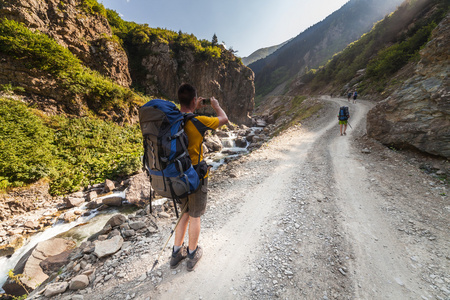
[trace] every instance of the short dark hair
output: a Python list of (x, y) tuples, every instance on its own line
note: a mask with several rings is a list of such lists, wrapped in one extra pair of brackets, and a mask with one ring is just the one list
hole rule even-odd
[(192, 101), (196, 96), (197, 92), (194, 86), (190, 85), (191, 84), (184, 83), (179, 87), (178, 92), (178, 97), (179, 103), (183, 106), (189, 107)]

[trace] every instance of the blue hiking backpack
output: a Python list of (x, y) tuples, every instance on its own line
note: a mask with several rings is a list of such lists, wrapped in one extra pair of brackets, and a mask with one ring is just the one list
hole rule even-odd
[(348, 120), (349, 116), (349, 108), (347, 106), (344, 106), (340, 107), (340, 108), (338, 117), (340, 121), (343, 121)]
[[(183, 114), (172, 102), (159, 99), (155, 99), (148, 102), (139, 109), (139, 122), (143, 137), (144, 152), (143, 161), (143, 166), (149, 176), (152, 187), (159, 195), (173, 199), (177, 218), (178, 214), (176, 207), (176, 203), (181, 203), (180, 198), (184, 198), (196, 191), (200, 186), (200, 179), (195, 169), (194, 169), (187, 149), (188, 145), (188, 137), (184, 130), (185, 122), (197, 116), (194, 114)], [(151, 208), (152, 191), (150, 192), (150, 212)]]

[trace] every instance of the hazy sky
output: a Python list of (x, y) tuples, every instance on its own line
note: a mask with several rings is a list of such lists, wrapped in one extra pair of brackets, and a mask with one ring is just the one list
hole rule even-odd
[(133, 21), (140, 24), (146, 23), (151, 27), (157, 27), (194, 34), (197, 38), (210, 40), (215, 32), (219, 42), (223, 41), (226, 45), (238, 51), (237, 55), (243, 57), (247, 56), (258, 49), (279, 44), (297, 35), (309, 27), (322, 20), (345, 4), (349, 0), (214, 0), (99, 0), (105, 7), (117, 11), (125, 21)]

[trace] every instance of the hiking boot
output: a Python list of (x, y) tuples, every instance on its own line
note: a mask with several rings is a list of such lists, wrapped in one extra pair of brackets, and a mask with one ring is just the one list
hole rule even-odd
[(188, 251), (187, 257), (188, 256), (187, 266), (187, 270), (189, 271), (193, 271), (197, 263), (201, 258), (203, 253), (202, 248), (199, 246), (197, 246), (197, 249), (191, 254), (190, 255)]
[(170, 261), (170, 268), (173, 269), (177, 268), (178, 266), (182, 261), (184, 259), (187, 257), (187, 250), (186, 246), (182, 245), (182, 246), (177, 252), (173, 252), (172, 250), (172, 253)]

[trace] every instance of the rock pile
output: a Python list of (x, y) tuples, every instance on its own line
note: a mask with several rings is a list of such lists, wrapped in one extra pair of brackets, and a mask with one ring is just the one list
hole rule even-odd
[[(104, 184), (94, 185), (86, 192), (79, 192), (73, 193), (64, 197), (55, 198), (50, 201), (43, 201), (43, 205), (37, 206), (41, 209), (32, 210), (28, 212), (24, 212), (18, 216), (15, 215), (10, 219), (0, 224), (0, 256), (9, 256), (13, 254), (15, 250), (21, 247), (26, 238), (51, 226), (57, 222), (71, 223), (83, 215), (90, 215), (89, 209), (104, 209), (111, 206), (120, 206), (126, 199), (120, 196), (113, 196), (99, 197), (99, 193), (111, 192), (116, 189), (114, 182), (107, 180)], [(6, 206), (1, 212), (5, 211), (11, 215), (11, 211)], [(20, 200), (10, 200), (5, 203), (15, 202)], [(125, 183), (119, 186), (122, 189)], [(141, 188), (142, 187), (138, 186), (133, 189)]]
[[(104, 270), (103, 265), (111, 266), (117, 264), (117, 258), (123, 255), (129, 247), (138, 241), (139, 237), (150, 236), (158, 232), (156, 217), (150, 214), (148, 205), (145, 209), (141, 209), (130, 215), (117, 214), (111, 217), (102, 229), (90, 237), (78, 247), (71, 251), (66, 251), (70, 244), (73, 248), (74, 242), (61, 239), (54, 239), (39, 243), (33, 251), (16, 266), (15, 272), (22, 274), (21, 281), (31, 290), (40, 285), (30, 296), (34, 299), (43, 297), (51, 297), (66, 292), (82, 290), (90, 286), (100, 285), (112, 278), (113, 274)], [(7, 282), (3, 287), (8, 294), (15, 295), (22, 295), (25, 291), (12, 289), (11, 283)], [(27, 268), (22, 266), (32, 265), (39, 271), (27, 272)], [(31, 277), (34, 283), (30, 284), (22, 278)], [(56, 242), (68, 246), (64, 248), (54, 246)], [(43, 248), (48, 252), (43, 252)], [(39, 262), (35, 262), (38, 258)]]

